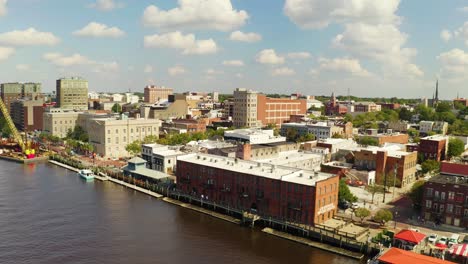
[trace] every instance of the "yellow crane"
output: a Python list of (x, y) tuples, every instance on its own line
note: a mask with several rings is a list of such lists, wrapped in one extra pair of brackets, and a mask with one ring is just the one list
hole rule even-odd
[(35, 151), (30, 149), (29, 148), (24, 142), (20, 134), (16, 128), (11, 117), (7, 108), (2, 99), (0, 97), (0, 109), (4, 117), (13, 137), (18, 144), (22, 150), (22, 152), (26, 154), (28, 157), (30, 154), (34, 154)]

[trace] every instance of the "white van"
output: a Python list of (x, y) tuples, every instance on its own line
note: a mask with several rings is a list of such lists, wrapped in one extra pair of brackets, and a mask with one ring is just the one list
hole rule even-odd
[(452, 234), (450, 238), (448, 240), (448, 247), (450, 247), (454, 245), (454, 244), (458, 244), (459, 243), (460, 235), (456, 234)]

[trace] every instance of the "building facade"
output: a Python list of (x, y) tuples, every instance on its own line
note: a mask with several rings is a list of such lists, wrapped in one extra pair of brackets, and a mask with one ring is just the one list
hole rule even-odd
[(43, 131), (51, 135), (56, 136), (62, 138), (66, 137), (68, 131), (73, 130), (77, 123), (80, 112), (70, 111), (64, 111), (63, 109), (53, 108), (48, 108), (43, 114)]
[(11, 113), (11, 105), (13, 101), (24, 98), (37, 99), (38, 96), (41, 95), (42, 87), (40, 83), (4, 83), (0, 85), (0, 89), (1, 97), (3, 101), (10, 113)]
[(334, 216), (337, 211), (339, 180), (337, 175), (310, 171), (256, 162), (216, 156), (205, 154), (190, 154), (178, 157), (176, 178), (177, 177), (177, 189), (184, 194), (221, 204), (242, 212), (251, 212), (265, 219), (272, 218), (290, 222), (311, 225), (323, 223)]
[(445, 160), (447, 154), (448, 148), (448, 137), (440, 135), (436, 135), (434, 136), (430, 136), (421, 138), (419, 144), (418, 153), (422, 156), (424, 160), (431, 159), (438, 161)]
[(258, 96), (257, 119), (261, 122), (263, 126), (270, 124), (280, 125), (289, 120), (291, 115), (305, 115), (307, 112), (307, 99), (274, 98), (269, 98), (262, 94), (259, 94)]
[(233, 140), (243, 142), (248, 142), (251, 144), (265, 144), (281, 142), (285, 142), (286, 138), (281, 136), (277, 136), (274, 134), (274, 130), (269, 130), (255, 129), (244, 129), (228, 130), (224, 132), (224, 140)]
[(91, 118), (87, 120), (86, 130), (89, 135), (89, 141), (94, 147), (94, 151), (102, 157), (109, 157), (113, 158), (128, 157), (129, 153), (126, 151), (125, 146), (137, 140), (142, 140), (148, 136), (159, 137), (159, 129), (161, 125), (161, 121), (152, 119), (134, 118), (129, 118), (122, 114), (119, 118)]
[(164, 100), (168, 100), (169, 96), (173, 94), (173, 90), (172, 88), (160, 87), (152, 85), (144, 87), (144, 102), (147, 103), (155, 103), (161, 100), (166, 101)]
[(70, 78), (61, 78), (56, 81), (56, 93), (57, 107), (64, 109), (77, 110), (88, 110), (88, 81), (82, 78), (78, 77), (72, 77)]
[(176, 171), (177, 157), (186, 154), (180, 151), (179, 151), (178, 147), (171, 147), (163, 145), (155, 144), (143, 144), (142, 147), (142, 158), (147, 161), (146, 166), (147, 168), (169, 174), (173, 174)]
[(10, 114), (13, 121), (18, 130), (23, 131), (32, 131), (36, 130), (40, 131), (43, 130), (43, 122), (44, 104), (44, 100), (40, 99), (38, 100), (32, 100), (18, 99), (20, 100), (13, 101), (11, 105), (11, 110)]
[(239, 127), (257, 127), (261, 126), (260, 122), (257, 118), (258, 93), (254, 91), (243, 88), (238, 88), (234, 91), (234, 95), (233, 102), (234, 100), (233, 115), (233, 122), (234, 126)]
[(286, 136), (288, 132), (291, 128), (296, 130), (298, 135), (304, 135), (308, 133), (314, 134), (316, 138), (320, 140), (330, 138), (334, 136), (334, 135), (338, 135), (343, 137), (347, 137), (347, 134), (345, 134), (345, 128), (348, 132), (350, 127), (342, 126), (338, 126), (333, 122), (317, 122), (313, 123), (284, 123), (281, 127), (280, 131), (281, 135)]

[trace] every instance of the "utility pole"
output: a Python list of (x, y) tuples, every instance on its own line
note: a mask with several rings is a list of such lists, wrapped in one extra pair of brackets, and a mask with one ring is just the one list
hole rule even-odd
[(393, 190), (392, 201), (394, 198), (395, 194), (395, 190), (396, 180), (398, 167), (398, 163), (396, 163), (394, 167), (394, 179), (393, 186)]
[(387, 184), (387, 174), (384, 169), (384, 184), (383, 188), (384, 186), (383, 197), (383, 203), (385, 203), (386, 188)]

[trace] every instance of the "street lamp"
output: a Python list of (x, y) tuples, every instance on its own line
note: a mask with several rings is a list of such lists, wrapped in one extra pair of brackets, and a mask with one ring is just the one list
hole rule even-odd
[(396, 219), (398, 215), (398, 211), (395, 212), (394, 223), (394, 229), (396, 229), (397, 223), (397, 219)]

